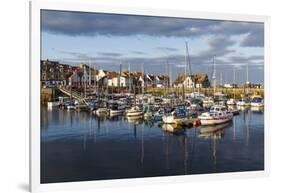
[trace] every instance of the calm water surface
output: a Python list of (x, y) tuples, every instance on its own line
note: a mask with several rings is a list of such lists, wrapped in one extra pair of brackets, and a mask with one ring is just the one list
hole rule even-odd
[(264, 116), (262, 112), (256, 112), (249, 110), (241, 111), (240, 115), (234, 117), (234, 122), (214, 127), (202, 127), (187, 129), (185, 131), (173, 134), (163, 130), (161, 125), (139, 121), (133, 122), (129, 122), (121, 117), (103, 120), (96, 117), (87, 112), (71, 112), (59, 109), (50, 111), (43, 108), (41, 114), (41, 183), (45, 183), (111, 179), (145, 177), (178, 175), (246, 171), (264, 170)]

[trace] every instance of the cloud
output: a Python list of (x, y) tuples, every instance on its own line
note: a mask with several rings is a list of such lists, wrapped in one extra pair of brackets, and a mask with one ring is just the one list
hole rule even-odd
[(251, 33), (247, 35), (241, 43), (240, 45), (244, 47), (264, 47), (264, 38), (260, 38), (264, 36), (263, 35), (257, 34), (253, 34)]
[(242, 46), (263, 46), (263, 24), (261, 23), (237, 22), (212, 20), (193, 19), (179, 18), (159, 17), (109, 14), (74, 12), (64, 11), (41, 10), (41, 25), (43, 31), (56, 34), (61, 34), (71, 36), (95, 36), (100, 35), (112, 37), (113, 36), (131, 36), (142, 35), (164, 37), (174, 37), (193, 38), (205, 35), (221, 35), (228, 36), (245, 34), (249, 34), (241, 43)]
[(138, 55), (145, 55), (147, 53), (140, 51), (131, 51), (131, 53)]
[(122, 55), (123, 54), (112, 52), (99, 52), (96, 54), (103, 56), (116, 57), (121, 57)]
[(179, 50), (177, 48), (165, 47), (156, 47), (156, 49), (167, 52), (174, 52)]

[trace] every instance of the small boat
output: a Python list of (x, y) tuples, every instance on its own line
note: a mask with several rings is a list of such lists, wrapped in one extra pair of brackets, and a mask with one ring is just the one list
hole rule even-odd
[(249, 99), (247, 98), (243, 98), (237, 102), (237, 105), (240, 106), (250, 106), (251, 104)]
[(109, 114), (109, 110), (106, 108), (98, 108), (95, 112), (97, 116), (107, 116)]
[(200, 119), (201, 123), (201, 125), (212, 125), (221, 124), (232, 120), (233, 118), (233, 113), (227, 111), (226, 107), (221, 105), (214, 105), (216, 106), (212, 106), (209, 112), (202, 113), (198, 118)]
[(113, 103), (109, 105), (109, 112), (110, 116), (120, 115), (124, 113), (126, 108), (126, 106), (124, 104), (120, 103)]
[(143, 114), (144, 113), (135, 106), (132, 107), (132, 108), (126, 111), (126, 116), (127, 118), (136, 117), (141, 117)]
[(187, 115), (185, 109), (185, 107), (184, 106), (180, 106), (178, 107), (170, 113), (168, 114), (163, 115), (162, 119), (165, 124), (176, 124), (181, 123), (181, 122), (186, 120), (187, 119)]
[(251, 106), (254, 107), (263, 107), (264, 105), (263, 98), (260, 96), (254, 96), (251, 101)]
[(227, 105), (236, 105), (237, 101), (233, 98), (229, 98), (231, 99), (227, 100)]

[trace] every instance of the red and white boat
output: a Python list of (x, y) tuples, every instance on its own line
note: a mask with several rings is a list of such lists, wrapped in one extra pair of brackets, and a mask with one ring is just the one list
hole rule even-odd
[(221, 105), (214, 105), (216, 106), (212, 106), (209, 112), (202, 113), (198, 118), (200, 119), (201, 123), (201, 125), (215, 125), (224, 123), (232, 120), (233, 118), (233, 113), (227, 111), (226, 107)]

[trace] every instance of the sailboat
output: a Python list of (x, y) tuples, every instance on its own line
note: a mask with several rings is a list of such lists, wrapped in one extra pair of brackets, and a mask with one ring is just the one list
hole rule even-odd
[(127, 119), (140, 119), (143, 115), (143, 111), (138, 108), (136, 104), (136, 96), (135, 87), (134, 89), (134, 107), (133, 105), (130, 109), (126, 110), (126, 115)]

